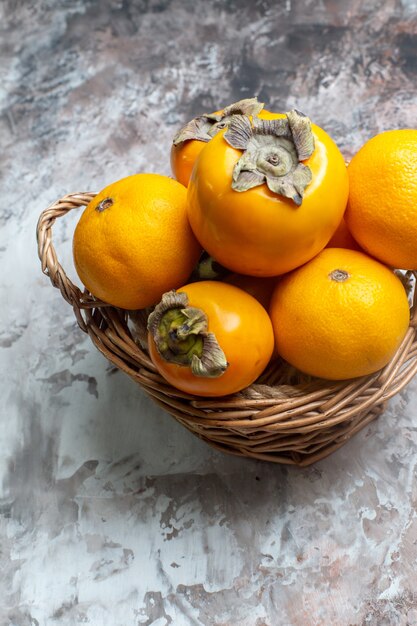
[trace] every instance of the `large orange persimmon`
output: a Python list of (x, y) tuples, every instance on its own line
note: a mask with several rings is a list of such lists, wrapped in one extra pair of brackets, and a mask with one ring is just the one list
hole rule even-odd
[(273, 276), (287, 272), (310, 260), (324, 248), (336, 230), (344, 213), (348, 196), (348, 177), (343, 156), (329, 135), (305, 116), (294, 110), (283, 115), (262, 111), (258, 117), (234, 116), (226, 130), (221, 131), (204, 147), (196, 161), (188, 188), (188, 215), (192, 229), (205, 250), (221, 264), (235, 272), (257, 276)]

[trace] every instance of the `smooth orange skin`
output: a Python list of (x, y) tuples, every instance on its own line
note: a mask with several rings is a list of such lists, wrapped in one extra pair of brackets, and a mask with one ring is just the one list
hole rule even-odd
[(267, 311), (268, 309), (273, 291), (277, 283), (278, 277), (256, 277), (234, 273), (227, 276), (222, 281), (232, 285), (233, 285), (245, 291), (255, 298)]
[[(231, 188), (233, 167), (241, 156), (241, 151), (230, 147), (223, 137), (225, 130), (218, 133), (202, 150), (194, 166), (188, 189), (188, 214), (191, 226), (202, 247), (221, 264), (237, 273), (256, 276), (273, 276), (285, 273), (307, 262), (324, 248), (336, 230), (344, 214), (348, 197), (348, 177), (344, 159), (337, 146), (325, 131), (313, 124), (312, 128), (316, 146), (313, 154), (305, 163), (312, 170), (313, 180), (305, 191), (302, 205), (298, 208), (293, 201), (272, 193), (265, 184), (240, 193)], [(262, 111), (258, 117), (281, 117), (283, 115)]]
[(200, 153), (207, 143), (197, 140), (189, 140), (180, 145), (177, 146), (173, 144), (171, 148), (170, 159), (172, 172), (177, 181), (187, 187), (188, 185), (195, 162)]
[(261, 110), (257, 117), (258, 117), (262, 119), (277, 119), (284, 118), (286, 114), (282, 113), (272, 112), (268, 110), (264, 109), (262, 110)]
[(267, 313), (257, 300), (237, 287), (216, 281), (203, 281), (185, 285), (177, 292), (185, 292), (189, 299), (189, 305), (203, 310), (208, 315), (208, 331), (214, 333), (226, 356), (229, 366), (223, 374), (216, 378), (207, 378), (194, 376), (189, 367), (166, 362), (159, 354), (151, 335), (149, 333), (149, 350), (151, 358), (161, 375), (173, 386), (187, 393), (202, 396), (213, 397), (233, 394), (248, 386), (258, 378), (270, 360), (274, 346), (274, 338), (271, 321)]
[(326, 247), (345, 248), (355, 250), (361, 250), (360, 246), (353, 237), (348, 228), (346, 222), (343, 217), (337, 229), (331, 238)]

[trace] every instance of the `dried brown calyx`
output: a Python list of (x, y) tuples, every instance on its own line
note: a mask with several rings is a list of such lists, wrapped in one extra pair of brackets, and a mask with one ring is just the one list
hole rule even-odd
[(195, 376), (212, 378), (221, 376), (227, 370), (228, 365), (225, 355), (214, 334), (208, 331), (208, 321), (207, 316), (202, 310), (188, 305), (188, 296), (184, 293), (173, 290), (164, 294), (160, 302), (149, 316), (148, 321), (148, 329), (159, 353), (166, 361), (189, 367)]
[(195, 118), (186, 124), (175, 136), (172, 143), (177, 146), (188, 140), (197, 140), (205, 142), (209, 141), (221, 130), (226, 129), (236, 115), (254, 116), (259, 114), (264, 105), (258, 102), (257, 98), (245, 99), (228, 106), (219, 113), (204, 114)]
[(229, 145), (244, 152), (234, 167), (232, 184), (232, 188), (238, 192), (242, 192), (265, 183), (271, 191), (279, 195), (292, 199), (297, 206), (301, 205), (306, 187), (310, 184), (312, 177), (311, 169), (302, 162), (311, 156), (314, 151), (314, 139), (309, 118), (295, 110), (286, 113), (284, 118), (269, 120), (263, 120), (255, 117), (251, 123), (248, 117), (241, 115), (235, 115), (231, 121), (223, 137)]

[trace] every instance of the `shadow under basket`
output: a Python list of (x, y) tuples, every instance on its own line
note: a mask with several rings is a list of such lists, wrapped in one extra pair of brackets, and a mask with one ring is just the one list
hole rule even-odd
[(327, 381), (305, 376), (284, 362), (273, 362), (256, 382), (241, 392), (222, 398), (205, 398), (189, 395), (174, 388), (159, 375), (140, 339), (145, 335), (146, 319), (144, 312), (128, 312), (108, 305), (97, 300), (86, 290), (82, 291), (70, 281), (58, 260), (52, 241), (52, 228), (56, 219), (65, 216), (69, 211), (86, 206), (96, 194), (88, 192), (66, 195), (41, 213), (37, 227), (38, 252), (43, 271), (72, 307), (81, 330), (87, 333), (96, 347), (110, 362), (130, 376), (162, 408), (198, 437), (223, 452), (277, 463), (307, 466), (326, 457), (340, 447), (381, 413), (387, 400), (400, 391), (411, 379), (417, 371), (416, 302), (416, 288), (413, 296), (410, 325), (404, 340), (390, 363), (377, 373), (348, 381)]

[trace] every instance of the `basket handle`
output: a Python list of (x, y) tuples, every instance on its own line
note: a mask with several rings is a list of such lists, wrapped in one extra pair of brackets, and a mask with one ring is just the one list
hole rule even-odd
[(39, 258), (41, 262), (42, 272), (49, 277), (53, 286), (59, 289), (64, 299), (73, 307), (78, 323), (83, 330), (87, 331), (86, 324), (81, 314), (81, 310), (96, 308), (102, 306), (108, 306), (108, 304), (95, 299), (87, 290), (81, 291), (68, 277), (65, 271), (59, 262), (52, 240), (52, 228), (57, 218), (62, 217), (72, 210), (84, 207), (97, 195), (93, 191), (69, 194), (58, 200), (42, 212), (38, 220), (36, 231)]

